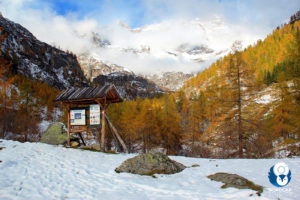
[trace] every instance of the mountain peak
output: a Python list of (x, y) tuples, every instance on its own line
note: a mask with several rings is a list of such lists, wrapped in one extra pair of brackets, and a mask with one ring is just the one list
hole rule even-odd
[(86, 79), (80, 68), (75, 55), (60, 50), (36, 39), (36, 37), (25, 28), (3, 17), (0, 17), (0, 25), (1, 29), (0, 36), (5, 37), (1, 45), (0, 54), (3, 59), (10, 61), (12, 64), (12, 69), (14, 73), (22, 75), (32, 79), (37, 79), (47, 83), (51, 86), (53, 86), (59, 89), (64, 89), (68, 87), (76, 85), (79, 86), (84, 86), (88, 84)]

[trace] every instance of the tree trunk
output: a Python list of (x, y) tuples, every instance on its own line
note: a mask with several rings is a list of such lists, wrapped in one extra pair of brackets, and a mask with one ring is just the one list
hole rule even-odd
[(243, 141), (242, 126), (242, 122), (241, 109), (242, 105), (241, 100), (241, 90), (240, 73), (240, 66), (237, 66), (237, 70), (238, 84), (238, 132), (239, 148), (239, 157), (242, 158), (243, 158)]

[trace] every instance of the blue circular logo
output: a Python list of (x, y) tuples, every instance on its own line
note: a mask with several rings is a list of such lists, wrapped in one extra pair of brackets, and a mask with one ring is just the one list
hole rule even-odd
[(268, 177), (270, 182), (275, 186), (278, 187), (282, 187), (287, 186), (291, 179), (291, 171), (288, 167), (284, 162), (279, 162), (271, 167), (269, 173)]

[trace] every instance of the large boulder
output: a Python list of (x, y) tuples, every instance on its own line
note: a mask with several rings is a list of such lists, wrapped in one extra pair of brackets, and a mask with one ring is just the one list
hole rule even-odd
[(145, 175), (162, 174), (172, 174), (180, 172), (186, 168), (184, 165), (175, 161), (170, 159), (168, 156), (158, 152), (152, 152), (145, 154), (141, 154), (125, 161), (117, 168), (114, 170), (118, 173), (123, 172), (127, 172), (135, 174)]
[(236, 174), (222, 173), (215, 173), (217, 174), (209, 175), (208, 177), (209, 179), (220, 182), (224, 183), (224, 185), (220, 187), (223, 188), (234, 187), (240, 189), (251, 189), (257, 191), (257, 193), (260, 197), (260, 195), (263, 191), (263, 187), (259, 185), (257, 185), (245, 178)]
[(56, 123), (51, 124), (48, 128), (42, 135), (40, 142), (46, 143), (49, 144), (57, 145), (61, 144), (65, 144), (67, 141), (67, 135), (63, 128), (64, 125), (61, 123), (56, 122)]

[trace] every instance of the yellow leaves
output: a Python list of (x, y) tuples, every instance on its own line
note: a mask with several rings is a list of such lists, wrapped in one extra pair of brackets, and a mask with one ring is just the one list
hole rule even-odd
[[(294, 25), (287, 24), (282, 28), (278, 30), (274, 30), (272, 34), (266, 37), (264, 41), (260, 42), (260, 41), (255, 45), (249, 47), (242, 52), (243, 59), (247, 65), (253, 69), (257, 79), (261, 79), (264, 77), (256, 75), (261, 71), (268, 71), (272, 72), (275, 65), (282, 62), (289, 56), (290, 52), (296, 51), (295, 36), (296, 31), (300, 29), (300, 21), (297, 21)], [(201, 84), (205, 83), (213, 77), (215, 77), (219, 75), (223, 76), (224, 72), (228, 70), (229, 64), (228, 60), (232, 57), (232, 53), (222, 58), (221, 58), (211, 65), (210, 67), (199, 73), (194, 77), (189, 80), (190, 87), (200, 88)]]

